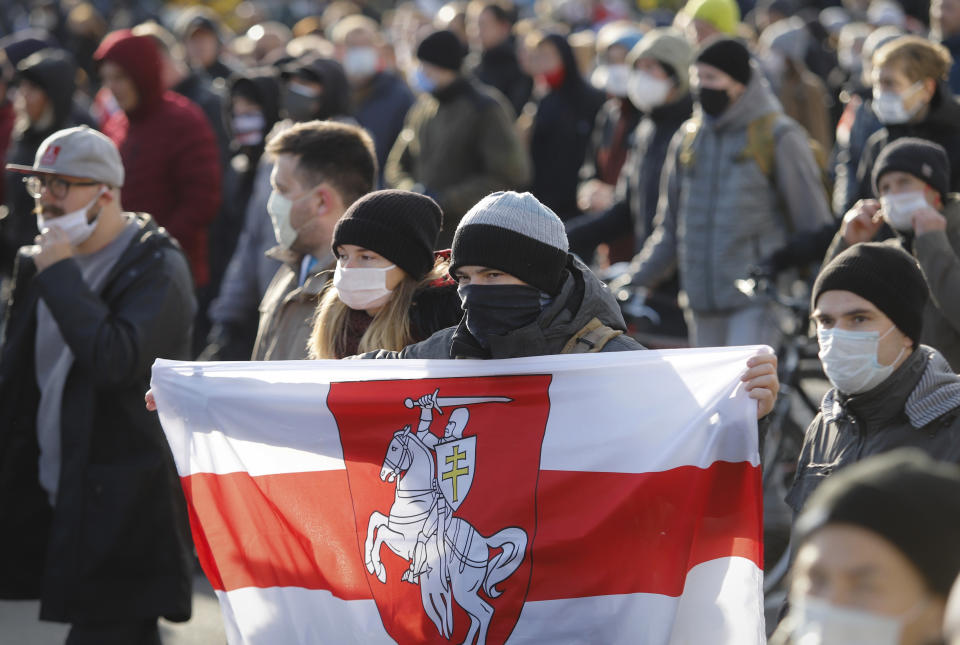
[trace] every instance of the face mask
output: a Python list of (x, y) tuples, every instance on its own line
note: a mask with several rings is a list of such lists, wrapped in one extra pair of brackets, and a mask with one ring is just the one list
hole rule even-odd
[(717, 117), (721, 114), (726, 111), (730, 103), (730, 99), (729, 95), (725, 89), (705, 88), (699, 88), (696, 93), (697, 100), (706, 114), (712, 117)]
[(819, 356), (825, 373), (832, 384), (841, 392), (848, 395), (858, 394), (872, 389), (888, 378), (905, 350), (903, 348), (891, 365), (883, 366), (878, 363), (877, 353), (880, 340), (888, 335), (895, 328), (891, 326), (883, 335), (873, 332), (848, 331), (835, 328), (818, 330)]
[(413, 85), (415, 89), (423, 93), (432, 93), (436, 88), (436, 83), (428, 77), (422, 67), (423, 66), (418, 66), (416, 69), (413, 80)]
[(902, 95), (892, 91), (881, 90), (874, 86), (874, 96), (872, 104), (873, 109), (879, 120), (885, 124), (899, 124), (908, 123), (924, 104), (919, 103), (908, 111), (905, 106), (905, 99), (922, 87), (922, 83), (918, 81)]
[(263, 140), (263, 131), (265, 128), (265, 119), (261, 113), (238, 115), (233, 118), (232, 125), (235, 141), (242, 146), (254, 146), (260, 144)]
[(350, 79), (364, 79), (370, 77), (376, 72), (379, 61), (379, 56), (377, 50), (371, 47), (355, 47), (347, 50), (344, 56), (343, 63), (344, 72)]
[(926, 599), (901, 616), (888, 616), (853, 608), (836, 606), (822, 599), (808, 597), (802, 599), (795, 604), (788, 618), (793, 624), (792, 641), (798, 645), (896, 645), (900, 642), (903, 625), (923, 610), (926, 604)]
[(278, 244), (287, 249), (291, 249), (299, 233), (291, 225), (290, 217), (293, 201), (275, 191), (272, 191), (267, 204), (267, 209), (271, 219)]
[(910, 191), (901, 193), (884, 195), (880, 200), (882, 213), (885, 219), (892, 228), (902, 231), (912, 231), (912, 214), (920, 209), (930, 207), (922, 191)]
[(288, 85), (285, 93), (284, 104), (288, 117), (297, 122), (302, 122), (314, 119), (318, 114), (321, 107), (320, 94), (296, 84), (292, 83)]
[(457, 287), (465, 315), (465, 323), (468, 330), (484, 347), (489, 346), (489, 336), (500, 336), (521, 328), (535, 321), (541, 312), (541, 292), (530, 285), (468, 285)]
[(54, 227), (62, 231), (69, 239), (71, 246), (79, 246), (91, 236), (96, 228), (98, 218), (88, 221), (87, 214), (105, 190), (101, 189), (95, 197), (86, 205), (79, 209), (55, 218), (47, 218), (41, 213), (37, 213), (37, 229), (42, 232), (46, 229)]
[(647, 112), (665, 103), (667, 97), (673, 85), (669, 80), (657, 78), (642, 70), (634, 70), (631, 75), (628, 86), (628, 95), (630, 100), (637, 109)]
[(545, 84), (550, 88), (554, 90), (562, 86), (565, 79), (566, 69), (561, 65), (555, 69), (543, 74), (542, 78)]
[(340, 300), (349, 308), (359, 310), (380, 306), (388, 300), (392, 292), (386, 286), (386, 274), (396, 265), (380, 268), (343, 268), (338, 261), (333, 280), (333, 285), (337, 290)]
[(608, 94), (615, 97), (626, 97), (627, 95), (629, 82), (631, 77), (631, 68), (625, 64), (620, 64), (616, 65), (611, 65), (607, 67), (607, 76), (605, 85), (605, 89)]

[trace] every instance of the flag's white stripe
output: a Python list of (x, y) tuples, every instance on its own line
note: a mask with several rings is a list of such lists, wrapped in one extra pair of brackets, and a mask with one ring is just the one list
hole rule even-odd
[[(541, 645), (545, 643), (562, 643), (566, 645), (618, 645), (761, 645), (765, 642), (762, 600), (762, 573), (753, 562), (741, 558), (723, 558), (699, 564), (688, 573), (684, 590), (679, 598), (654, 594), (629, 594), (533, 602), (527, 602), (507, 645)], [(224, 615), (229, 645), (303, 645), (321, 643), (372, 645), (395, 642), (385, 633), (374, 600), (346, 601), (334, 598), (329, 592), (287, 587), (263, 589), (250, 588), (218, 593)]]
[[(564, 355), (491, 361), (298, 361), (247, 363), (189, 363), (159, 360), (154, 367), (152, 387), (180, 474), (248, 472), (254, 475), (340, 469), (345, 468), (335, 420), (325, 405), (330, 382), (344, 381), (533, 374), (552, 374), (551, 411), (543, 448), (541, 469), (638, 473), (665, 470), (688, 465), (704, 467), (716, 460), (742, 461), (745, 455), (756, 455), (755, 408), (741, 389), (732, 387), (756, 346), (697, 350), (643, 351), (585, 355)], [(626, 440), (633, 449), (612, 451), (603, 445)], [(598, 392), (596, 382), (611, 384)]]

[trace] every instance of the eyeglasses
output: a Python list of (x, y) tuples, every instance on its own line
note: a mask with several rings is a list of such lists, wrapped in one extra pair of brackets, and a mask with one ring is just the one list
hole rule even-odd
[(69, 191), (72, 186), (93, 186), (101, 184), (103, 182), (89, 181), (79, 181), (73, 182), (57, 177), (34, 175), (22, 178), (27, 191), (34, 199), (39, 199), (41, 195), (41, 190), (45, 187), (54, 198), (60, 200), (65, 199)]

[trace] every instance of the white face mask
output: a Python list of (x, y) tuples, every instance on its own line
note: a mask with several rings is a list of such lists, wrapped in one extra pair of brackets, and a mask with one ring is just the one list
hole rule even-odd
[(616, 97), (626, 97), (627, 95), (629, 82), (631, 74), (631, 67), (625, 64), (609, 65), (607, 71), (605, 90), (609, 95)]
[(628, 85), (628, 95), (630, 100), (636, 108), (647, 113), (656, 107), (664, 104), (673, 85), (669, 80), (657, 78), (642, 70), (634, 70), (631, 74)]
[(274, 190), (272, 191), (267, 204), (267, 209), (271, 219), (278, 244), (287, 249), (291, 249), (298, 236), (298, 232), (293, 227), (290, 220), (290, 215), (293, 201)]
[(883, 123), (892, 125), (906, 123), (919, 111), (924, 103), (919, 103), (908, 111), (905, 106), (905, 99), (922, 87), (922, 83), (918, 81), (902, 94), (892, 91), (881, 90), (874, 86), (872, 107), (879, 120)]
[(832, 384), (843, 394), (852, 395), (868, 391), (886, 380), (894, 370), (894, 366), (903, 354), (905, 347), (890, 365), (884, 366), (879, 364), (877, 353), (880, 340), (888, 335), (896, 327), (892, 326), (882, 335), (874, 331), (848, 331), (835, 328), (818, 330), (819, 356), (825, 373)]
[(921, 191), (910, 191), (901, 193), (884, 195), (880, 200), (882, 213), (884, 218), (892, 228), (902, 231), (908, 231), (912, 229), (912, 214), (918, 210), (930, 206)]
[(265, 121), (264, 116), (260, 113), (250, 113), (252, 114), (238, 115), (233, 117), (232, 125), (235, 140), (241, 145), (248, 146), (253, 146), (258, 145), (262, 142), (264, 137)]
[(899, 645), (905, 624), (920, 614), (927, 605), (927, 599), (922, 600), (909, 610), (898, 616), (889, 616), (863, 610), (834, 605), (822, 599), (811, 597), (804, 597), (794, 604), (787, 619), (792, 625), (792, 644), (797, 645)]
[(71, 246), (79, 246), (91, 236), (96, 228), (98, 217), (89, 222), (86, 215), (105, 191), (102, 187), (94, 198), (82, 208), (55, 218), (47, 218), (41, 213), (37, 213), (37, 227), (40, 232), (52, 227), (57, 228), (63, 232), (69, 239)]
[(367, 309), (380, 306), (389, 300), (392, 291), (386, 287), (386, 274), (396, 265), (380, 268), (345, 268), (338, 262), (334, 273), (333, 285), (337, 290), (339, 298), (347, 307), (357, 310)]
[(379, 56), (377, 50), (372, 47), (354, 47), (347, 50), (344, 56), (343, 63), (344, 72), (350, 79), (364, 79), (373, 75), (377, 70), (379, 62)]

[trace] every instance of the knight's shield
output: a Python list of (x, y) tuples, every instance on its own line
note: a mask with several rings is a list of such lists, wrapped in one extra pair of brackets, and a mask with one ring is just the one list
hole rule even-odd
[[(373, 598), (386, 631), (398, 644), (443, 645), (465, 641), (472, 617), (452, 596), (444, 575), (453, 576), (465, 588), (469, 576), (485, 577), (487, 568), (469, 564), (505, 552), (511, 542), (517, 549), (514, 570), (496, 585), (499, 596), (487, 596), (481, 585), (470, 592), (492, 608), (485, 645), (506, 644), (520, 615), (532, 581), (533, 565), (530, 555), (537, 532), (537, 491), (542, 441), (550, 411), (549, 374), (493, 377), (441, 378), (332, 383), (326, 402), (338, 425), (352, 506), (352, 518), (357, 538), (355, 552), (341, 554), (366, 574), (366, 594), (351, 599)], [(457, 403), (469, 406), (469, 421), (463, 429), (464, 439), (442, 440), (452, 410), (435, 414), (428, 432), (417, 433), (421, 409), (404, 405), (438, 389), (440, 398), (497, 400), (484, 403)], [(421, 530), (434, 531), (425, 541), (425, 568), (417, 581), (410, 575)], [(451, 623), (445, 636), (440, 626), (444, 606), (449, 607)], [(452, 566), (436, 567), (441, 552)], [(503, 546), (487, 547), (487, 538)], [(448, 539), (437, 541), (438, 532), (444, 532)]]
[(436, 446), (437, 477), (439, 489), (446, 501), (455, 511), (459, 509), (469, 491), (473, 481), (476, 463), (476, 452), (477, 436), (469, 436), (461, 439), (448, 440)]

